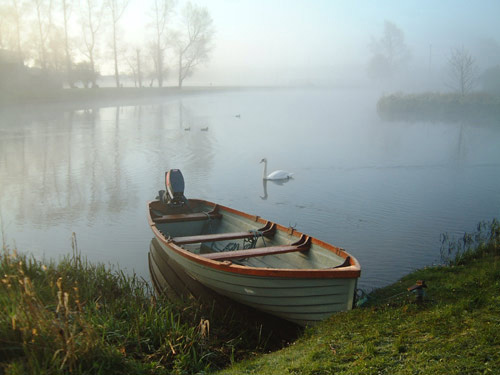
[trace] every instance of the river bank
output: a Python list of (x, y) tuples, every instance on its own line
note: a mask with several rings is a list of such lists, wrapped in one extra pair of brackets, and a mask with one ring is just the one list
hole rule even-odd
[(0, 108), (7, 108), (28, 106), (33, 107), (51, 105), (65, 105), (71, 108), (75, 108), (82, 109), (93, 106), (134, 104), (144, 102), (148, 102), (153, 98), (165, 98), (165, 97), (212, 93), (217, 93), (229, 91), (238, 91), (259, 88), (257, 87), (217, 86), (189, 86), (180, 88), (176, 87), (144, 87), (140, 88), (130, 87), (119, 88), (113, 87), (93, 88), (76, 88), (72, 89), (66, 88), (62, 89), (21, 91), (0, 92)]
[(248, 356), (277, 349), (285, 344), (259, 323), (248, 320), (230, 308), (222, 311), (213, 305), (199, 303), (194, 300), (187, 300), (182, 303), (155, 296), (147, 281), (101, 264), (91, 264), (83, 258), (76, 248), (76, 240), (73, 236), (73, 254), (57, 262), (36, 260), (32, 257), (4, 247), (0, 259), (0, 374), (125, 374), (203, 373), (220, 368)]
[[(475, 234), (466, 234), (459, 241), (450, 241), (444, 235), (442, 253), (447, 264), (418, 270), (387, 287), (377, 290), (369, 296), (369, 302), (365, 307), (344, 313), (336, 314), (322, 324), (309, 330), (288, 348), (235, 365), (219, 374), (401, 374), (495, 374), (500, 366), (500, 257), (500, 226), (497, 220), (490, 226), (481, 224)], [(419, 302), (407, 289), (422, 279), (427, 286), (423, 300)]]
[[(325, 323), (308, 331), (305, 335), (288, 348), (235, 365), (219, 374), (444, 374), (494, 374), (500, 367), (500, 301), (498, 296), (500, 273), (500, 257), (496, 255), (473, 261), (466, 265), (455, 267), (436, 267), (418, 271), (389, 287), (379, 291), (371, 297), (378, 300), (369, 307), (335, 315)], [(424, 279), (428, 286), (426, 301), (418, 305), (412, 296), (408, 296), (407, 288), (420, 279)]]
[[(488, 226), (480, 226), (478, 233), (464, 236), (459, 242), (444, 240), (443, 255), (448, 264), (415, 271), (394, 284), (371, 293), (367, 304), (355, 310), (337, 314), (315, 327), (307, 329), (299, 339), (291, 343), (274, 343), (272, 333), (263, 333), (262, 327), (231, 313), (219, 314), (213, 306), (202, 306), (194, 302), (178, 305), (153, 296), (145, 281), (101, 265), (90, 264), (79, 254), (74, 240), (73, 255), (58, 262), (43, 262), (4, 248), (0, 261), (0, 306), (0, 369), (5, 374), (65, 373), (148, 374), (177, 373), (208, 373), (233, 364), (220, 374), (254, 373), (259, 374), (361, 374), (384, 373), (396, 374), (417, 373), (456, 374), (492, 373), (500, 367), (500, 300), (498, 294), (500, 286), (500, 224), (495, 221)], [(417, 303), (415, 295), (406, 289), (423, 279), (428, 287), (422, 303)]]

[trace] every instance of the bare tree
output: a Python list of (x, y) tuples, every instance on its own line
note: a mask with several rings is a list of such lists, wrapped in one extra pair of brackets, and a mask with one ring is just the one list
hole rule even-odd
[(142, 78), (141, 49), (137, 47), (137, 48), (134, 49), (133, 54), (131, 54), (127, 57), (125, 58), (127, 63), (129, 66), (132, 73), (134, 79), (134, 83), (135, 87), (142, 87), (143, 85)]
[(95, 62), (97, 41), (98, 32), (100, 28), (103, 15), (103, 3), (99, 2), (99, 0), (83, 0), (81, 6), (81, 21), (82, 33), (84, 41), (84, 50), (81, 52), (89, 59), (90, 69), (92, 72), (92, 87), (96, 87), (96, 81), (97, 75)]
[(47, 40), (46, 47), (46, 67), (54, 73), (61, 73), (61, 79), (63, 74), (66, 69), (65, 43), (63, 30), (53, 25), (50, 29), (50, 33)]
[(174, 0), (153, 0), (152, 13), (152, 26), (154, 34), (154, 43), (153, 41), (154, 55), (153, 59), (155, 64), (156, 79), (157, 78), (159, 87), (163, 87), (164, 73), (164, 57), (166, 46), (166, 28), (169, 17), (172, 14), (174, 5)]
[(136, 48), (136, 65), (137, 69), (136, 71), (137, 75), (138, 87), (142, 87), (142, 79), (141, 60), (141, 52), (140, 48)]
[(72, 61), (70, 48), (69, 43), (69, 32), (68, 25), (70, 18), (71, 8), (72, 4), (72, 0), (61, 0), (61, 6), (63, 18), (64, 40), (65, 61), (66, 69), (66, 76), (68, 83), (71, 88), (75, 87), (72, 77)]
[(40, 65), (43, 70), (46, 70), (48, 66), (47, 55), (47, 45), (52, 25), (52, 0), (32, 0), (35, 8), (36, 16), (36, 21), (35, 26), (37, 30), (37, 38), (36, 42), (38, 53), (38, 57)]
[[(141, 64), (143, 67), (142, 71), (144, 72), (143, 77), (149, 79), (149, 87), (153, 86), (154, 82), (158, 77), (157, 51), (155, 42), (151, 42), (146, 45), (146, 49), (147, 57), (145, 61), (148, 65), (144, 66), (146, 64)], [(166, 68), (163, 67), (162, 76), (166, 74)]]
[(0, 4), (0, 49), (11, 49), (12, 43), (12, 21), (11, 17), (13, 16), (13, 10), (12, 6), (8, 6), (7, 4)]
[(449, 73), (450, 79), (449, 86), (455, 91), (459, 93), (463, 96), (471, 92), (475, 84), (476, 74), (476, 66), (474, 58), (469, 53), (463, 46), (462, 47), (453, 49), (448, 60)]
[(118, 23), (129, 3), (129, 0), (108, 0), (108, 7), (110, 11), (111, 17), (112, 35), (113, 39), (112, 41), (113, 45), (114, 67), (115, 75), (116, 87), (120, 87), (119, 73), (118, 66), (118, 53), (117, 42), (118, 34), (117, 36), (118, 28)]
[(373, 77), (380, 78), (389, 78), (402, 66), (410, 59), (410, 52), (405, 42), (404, 33), (397, 25), (389, 21), (385, 21), (383, 35), (378, 39), (373, 38), (370, 44), (370, 48), (372, 51), (372, 57), (369, 66), (369, 72)]
[(214, 33), (213, 22), (211, 17), (206, 8), (194, 6), (189, 2), (185, 7), (182, 14), (182, 21), (183, 30), (173, 35), (173, 42), (176, 49), (178, 60), (178, 87), (182, 87), (183, 81), (193, 73), (195, 67), (200, 64), (208, 61), (210, 52), (212, 47), (212, 41)]
[(136, 66), (133, 60), (128, 56), (126, 56), (125, 59), (129, 67), (133, 77), (134, 81), (134, 87), (138, 87), (138, 82), (137, 71)]
[(0, 48), (5, 48), (6, 44), (6, 35), (9, 29), (8, 19), (10, 11), (10, 9), (4, 5), (5, 6), (0, 6)]
[(15, 32), (15, 44), (18, 56), (21, 61), (23, 58), (23, 51), (21, 47), (21, 27), (22, 22), (21, 19), (22, 7), (21, 0), (11, 0), (11, 4), (12, 4), (11, 8), (10, 17), (14, 24)]

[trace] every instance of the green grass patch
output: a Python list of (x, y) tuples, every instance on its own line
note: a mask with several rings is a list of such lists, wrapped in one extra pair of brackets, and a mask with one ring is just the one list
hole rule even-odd
[(233, 361), (240, 360), (246, 356), (271, 350), (275, 344), (270, 338), (263, 335), (257, 326), (229, 313), (222, 314), (211, 307), (202, 306), (195, 301), (182, 305), (174, 304), (160, 297), (155, 297), (145, 281), (101, 265), (90, 264), (74, 250), (74, 255), (57, 262), (43, 262), (4, 248), (0, 260), (0, 374), (163, 374), (204, 373), (226, 366)]
[[(336, 314), (326, 321), (306, 331), (304, 335), (291, 346), (276, 352), (245, 361), (220, 372), (220, 374), (430, 374), (497, 374), (500, 366), (500, 228), (497, 220), (480, 226), (479, 233), (470, 236), (479, 240), (476, 253), (466, 247), (455, 245), (448, 258), (447, 265), (427, 268), (414, 272), (392, 285), (372, 293), (367, 306), (347, 312)], [(414, 295), (406, 289), (414, 284), (417, 280), (424, 280), (428, 286), (423, 303), (417, 303)]]

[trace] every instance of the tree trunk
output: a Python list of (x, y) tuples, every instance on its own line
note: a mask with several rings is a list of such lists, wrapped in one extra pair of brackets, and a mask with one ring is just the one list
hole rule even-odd
[(76, 88), (75, 84), (73, 80), (71, 69), (72, 69), (71, 64), (71, 59), (69, 47), (68, 28), (68, 16), (67, 12), (68, 8), (67, 4), (65, 0), (63, 0), (63, 12), (64, 24), (65, 46), (65, 52), (66, 68), (67, 82), (71, 89), (72, 88)]
[(24, 59), (22, 51), (21, 42), (21, 28), (20, 21), (19, 6), (17, 0), (12, 3), (14, 4), (15, 16), (16, 27), (17, 45), (18, 54), (17, 58), (18, 58), (20, 64), (24, 64)]
[(178, 87), (181, 88), (182, 88), (183, 79), (182, 78), (182, 53), (180, 50), (179, 54), (178, 67)]
[(116, 22), (113, 22), (113, 45), (114, 61), (115, 79), (116, 83), (116, 87), (119, 88), (120, 86), (119, 74), (118, 69), (118, 62), (117, 49), (116, 30)]
[(91, 87), (93, 88), (97, 88), (96, 79), (95, 65), (94, 63), (93, 52), (91, 52), (90, 55), (90, 62), (91, 78)]
[(140, 54), (140, 50), (138, 49), (136, 50), (137, 62), (137, 76), (139, 87), (142, 87), (142, 76), (141, 69)]
[(163, 71), (162, 52), (160, 46), (160, 42), (158, 39), (157, 52), (157, 74), (158, 86), (161, 87), (163, 86)]
[(46, 61), (45, 40), (43, 31), (42, 20), (42, 16), (40, 12), (40, 7), (41, 5), (39, 1), (37, 1), (36, 4), (37, 18), (38, 22), (39, 42), (40, 43), (39, 50), (39, 54), (40, 62), (42, 70), (46, 70), (47, 66), (46, 65)]

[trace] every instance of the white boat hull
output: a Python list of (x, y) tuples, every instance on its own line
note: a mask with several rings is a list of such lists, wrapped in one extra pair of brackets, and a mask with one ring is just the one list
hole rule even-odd
[[(218, 261), (204, 258), (204, 254), (198, 253), (199, 244), (180, 246), (164, 233), (173, 227), (157, 225), (152, 218), (150, 223), (157, 240), (156, 252), (164, 252), (151, 258), (161, 256), (170, 258), (193, 279), (217, 293), (243, 304), (301, 325), (309, 325), (325, 319), (336, 312), (348, 310), (353, 307), (356, 286), (360, 271), (359, 264), (342, 250), (314, 239), (309, 250), (285, 254), (273, 254), (251, 258), (235, 263), (226, 260)], [(220, 206), (219, 211), (227, 222), (227, 226), (247, 224), (252, 225), (251, 216)], [(302, 234), (287, 232), (287, 228), (279, 227), (277, 233), (272, 240), (276, 243), (288, 244)], [(264, 220), (256, 218), (252, 224), (258, 228)], [(181, 232), (193, 224), (186, 224), (186, 228), (180, 229), (179, 225), (173, 230)], [(346, 259), (350, 262), (347, 266), (339, 265)], [(155, 272), (162, 272), (162, 268), (157, 266)], [(301, 264), (307, 264), (310, 268), (301, 268)]]

